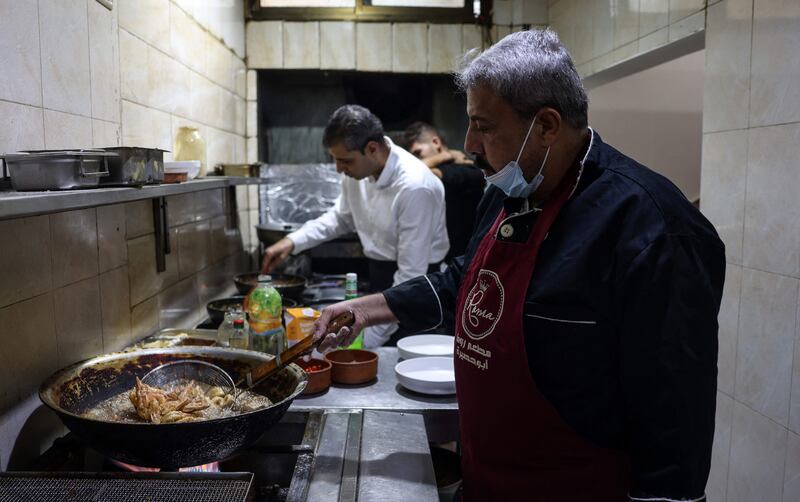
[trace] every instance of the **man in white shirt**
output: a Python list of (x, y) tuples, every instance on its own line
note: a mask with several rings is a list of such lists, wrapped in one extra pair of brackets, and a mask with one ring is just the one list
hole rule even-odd
[[(384, 134), (381, 121), (366, 108), (356, 105), (345, 105), (334, 111), (324, 131), (323, 144), (334, 159), (338, 171), (346, 175), (339, 200), (327, 213), (305, 224), (299, 229), (268, 248), (263, 259), (262, 270), (267, 273), (291, 253), (295, 254), (353, 231), (358, 233), (365, 255), (370, 261), (370, 282), (373, 290), (380, 291), (426, 273), (443, 260), (449, 248), (445, 219), (444, 189), (442, 183), (421, 161), (405, 150), (395, 145)], [(364, 329), (364, 347), (376, 347), (384, 344), (397, 329), (396, 323)]]

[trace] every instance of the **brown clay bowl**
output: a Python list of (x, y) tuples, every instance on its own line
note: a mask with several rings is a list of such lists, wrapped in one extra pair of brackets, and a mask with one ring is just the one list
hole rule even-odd
[(358, 349), (340, 349), (325, 354), (325, 359), (332, 363), (331, 377), (333, 382), (344, 384), (362, 384), (372, 380), (377, 376), (378, 359), (378, 355), (370, 351)]
[(326, 360), (313, 358), (306, 362), (301, 359), (294, 362), (302, 368), (308, 377), (308, 384), (302, 394), (304, 395), (320, 393), (328, 389), (331, 384), (331, 363)]

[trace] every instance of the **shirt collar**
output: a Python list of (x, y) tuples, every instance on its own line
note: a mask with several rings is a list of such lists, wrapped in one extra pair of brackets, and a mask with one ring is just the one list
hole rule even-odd
[(398, 147), (396, 147), (389, 137), (384, 136), (385, 141), (390, 150), (389, 155), (382, 171), (375, 183), (376, 183), (376, 188), (380, 189), (388, 187), (391, 183), (397, 170), (397, 165), (399, 158), (398, 152), (397, 151)]
[[(571, 199), (575, 192), (580, 182), (586, 162), (596, 162), (597, 150), (595, 147), (595, 131), (590, 127), (588, 127), (590, 134), (590, 141), (585, 154), (579, 162), (579, 169), (575, 183), (568, 199)], [(599, 134), (598, 136), (598, 144), (599, 142)]]

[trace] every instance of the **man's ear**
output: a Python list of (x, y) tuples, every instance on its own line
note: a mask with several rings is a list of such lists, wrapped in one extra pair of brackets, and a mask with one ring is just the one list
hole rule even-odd
[(431, 139), (431, 142), (435, 148), (437, 153), (441, 153), (443, 150), (444, 145), (443, 142), (439, 136), (434, 135)]

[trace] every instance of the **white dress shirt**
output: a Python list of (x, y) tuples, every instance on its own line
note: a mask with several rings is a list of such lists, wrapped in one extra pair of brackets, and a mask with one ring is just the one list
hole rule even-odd
[[(395, 145), (386, 136), (385, 140), (390, 149), (389, 157), (377, 181), (372, 177), (360, 180), (347, 177), (342, 181), (342, 193), (334, 206), (323, 215), (306, 223), (287, 237), (294, 243), (293, 255), (353, 231), (358, 234), (366, 257), (377, 260), (397, 262), (398, 268), (393, 277), (393, 286), (426, 273), (428, 266), (443, 260), (449, 248), (445, 219), (444, 189), (441, 182), (424, 163), (405, 150)], [(368, 327), (364, 333), (365, 347), (381, 346), (397, 328), (396, 324)]]

